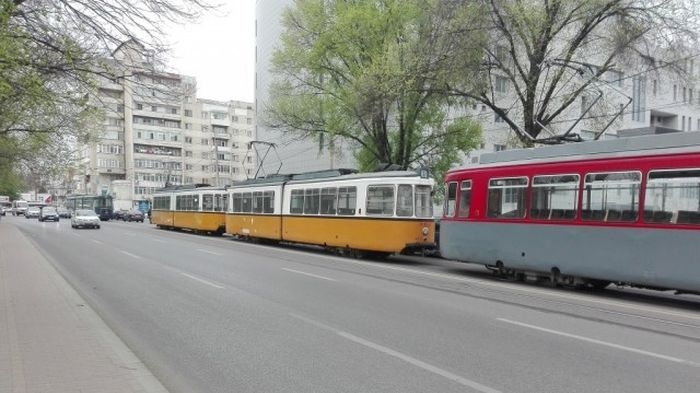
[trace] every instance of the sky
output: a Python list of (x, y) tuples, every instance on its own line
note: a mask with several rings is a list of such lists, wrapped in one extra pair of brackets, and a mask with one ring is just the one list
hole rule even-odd
[(214, 14), (205, 15), (197, 24), (192, 23), (172, 27), (168, 36), (172, 49), (168, 66), (170, 71), (195, 77), (198, 85), (197, 97), (223, 101), (234, 100), (254, 102), (255, 52), (255, 0), (222, 0), (223, 7)]

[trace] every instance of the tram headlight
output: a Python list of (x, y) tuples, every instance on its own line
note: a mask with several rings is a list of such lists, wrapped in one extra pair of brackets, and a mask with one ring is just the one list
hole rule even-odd
[(423, 227), (422, 232), (423, 235), (426, 236), (429, 234), (429, 228), (427, 227)]

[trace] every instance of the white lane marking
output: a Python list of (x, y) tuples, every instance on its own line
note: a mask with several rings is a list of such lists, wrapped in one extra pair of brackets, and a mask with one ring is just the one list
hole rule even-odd
[(338, 281), (335, 279), (323, 276), (305, 272), (292, 269), (284, 268), (281, 269), (288, 272), (290, 272), (307, 276), (325, 280), (330, 281)]
[(204, 249), (195, 249), (198, 251), (214, 255), (218, 256), (222, 256), (224, 254), (219, 253)]
[[(366, 262), (319, 254), (311, 254), (315, 257), (330, 260), (337, 262), (355, 264), (373, 268), (377, 268), (389, 270), (400, 271), (412, 274), (452, 280), (466, 283), (477, 284), (488, 287), (492, 287), (550, 297), (584, 302), (608, 306), (613, 306), (643, 312), (650, 312), (662, 315), (677, 317), (700, 321), (700, 315), (696, 315), (687, 313), (670, 311), (653, 307), (630, 304), (619, 301), (611, 301), (598, 299), (577, 295), (567, 294), (527, 288), (511, 284), (495, 282), (442, 273), (430, 272), (393, 266), (382, 265), (377, 262)], [(278, 251), (282, 253), (302, 255), (308, 257), (310, 254), (306, 252), (281, 248), (277, 248), (241, 242), (235, 242), (236, 245), (240, 245), (246, 247)], [(639, 317), (636, 315), (629, 315), (633, 317)], [(182, 236), (188, 236), (183, 233)]]
[(217, 284), (214, 283), (209, 281), (189, 274), (188, 273), (180, 272), (180, 274), (189, 278), (195, 280), (199, 282), (213, 287), (219, 289), (224, 289), (224, 286)]
[(577, 335), (528, 324), (503, 318), (497, 318), (497, 320), (502, 322), (548, 333), (591, 343), (609, 347), (621, 350), (656, 358), (677, 363), (685, 363), (690, 365), (697, 366), (695, 363), (682, 359), (639, 349), (625, 346), (604, 341)]
[(95, 239), (91, 239), (91, 241), (97, 244), (104, 244), (104, 243), (100, 241)]
[[(485, 286), (498, 288), (564, 299), (581, 301), (596, 304), (600, 304), (608, 306), (615, 306), (638, 311), (651, 312), (663, 315), (672, 316), (696, 320), (700, 320), (700, 315), (695, 315), (687, 313), (669, 311), (653, 307), (629, 304), (617, 301), (611, 301), (589, 298), (582, 296), (525, 288), (514, 285), (464, 277), (449, 274), (423, 271), (395, 266), (382, 265), (376, 262), (366, 262), (346, 259), (318, 254), (314, 254), (315, 257), (323, 258), (335, 261), (360, 265), (375, 268), (398, 271), (419, 275), (452, 280), (466, 283), (479, 284)], [(281, 251), (307, 256), (310, 254), (299, 251), (278, 249)], [(265, 246), (253, 245), (245, 244), (254, 247), (266, 248)]]
[(130, 256), (137, 259), (142, 259), (142, 257), (131, 253), (123, 250), (119, 250), (124, 254)]
[(294, 313), (289, 313), (290, 316), (301, 320), (318, 327), (332, 332), (348, 340), (375, 350), (408, 363), (412, 365), (438, 375), (462, 385), (484, 393), (501, 393), (501, 391), (468, 379), (445, 370), (400, 352), (354, 335), (350, 333), (343, 331)]

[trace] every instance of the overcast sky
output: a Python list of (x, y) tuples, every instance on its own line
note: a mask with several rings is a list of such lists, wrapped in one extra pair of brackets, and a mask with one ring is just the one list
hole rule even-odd
[(236, 100), (254, 102), (255, 0), (229, 0), (224, 2), (224, 6), (221, 11), (214, 15), (207, 15), (197, 24), (190, 24), (173, 28), (169, 37), (173, 50), (169, 69), (175, 72), (196, 77), (198, 85), (198, 97), (223, 101)]

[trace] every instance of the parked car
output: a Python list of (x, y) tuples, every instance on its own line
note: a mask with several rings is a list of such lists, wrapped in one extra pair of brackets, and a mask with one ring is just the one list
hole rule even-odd
[(112, 219), (117, 220), (122, 220), (126, 221), (129, 213), (129, 211), (125, 209), (121, 209), (113, 212)]
[(58, 214), (60, 218), (71, 218), (71, 214), (69, 210), (63, 207), (58, 207), (57, 210)]
[(36, 206), (31, 206), (29, 207), (28, 207), (24, 214), (26, 219), (33, 218), (37, 218), (40, 216), (40, 212), (41, 212), (40, 208)]
[(89, 227), (99, 229), (101, 222), (99, 217), (94, 211), (85, 209), (80, 209), (75, 211), (72, 215), (71, 220), (71, 227), (74, 228)]
[(59, 220), (59, 214), (55, 207), (46, 206), (48, 207), (45, 207), (40, 210), (40, 214), (38, 218), (40, 222), (47, 221), (53, 221), (58, 222)]
[(145, 219), (143, 212), (137, 209), (135, 209), (128, 212), (128, 215), (125, 220), (130, 222), (133, 221), (144, 222), (144, 217)]

